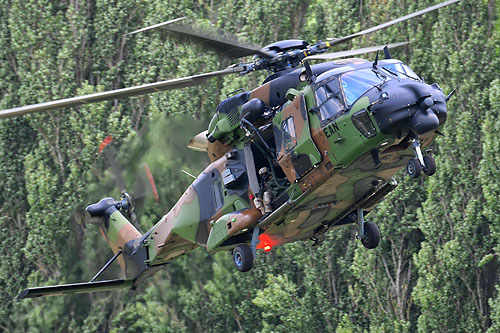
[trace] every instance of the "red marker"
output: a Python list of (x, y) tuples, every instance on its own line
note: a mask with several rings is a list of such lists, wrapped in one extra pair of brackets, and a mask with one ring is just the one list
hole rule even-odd
[(112, 141), (112, 136), (110, 135), (104, 139), (99, 145), (99, 153), (101, 153), (104, 148)]
[(145, 162), (143, 166), (149, 180), (153, 193), (156, 202), (157, 201), (158, 203), (159, 199), (159, 198), (155, 183), (151, 172), (150, 169), (146, 163)]

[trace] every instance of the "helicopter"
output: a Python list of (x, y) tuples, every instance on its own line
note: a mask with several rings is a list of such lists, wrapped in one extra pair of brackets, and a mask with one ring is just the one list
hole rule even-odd
[[(403, 62), (392, 58), (390, 49), (407, 44), (406, 42), (331, 53), (325, 53), (329, 48), (460, 1), (451, 0), (347, 36), (322, 40), (312, 45), (305, 41), (296, 39), (279, 41), (260, 48), (203, 34), (179, 23), (185, 18), (180, 18), (129, 33), (129, 35), (161, 27), (181, 36), (191, 38), (217, 50), (229, 57), (238, 58), (254, 55), (252, 61), (237, 63), (222, 70), (169, 80), (20, 107), (0, 111), (0, 118), (11, 117), (197, 85), (211, 78), (232, 74), (246, 75), (255, 71), (266, 70), (270, 74), (260, 86), (248, 91), (236, 92), (219, 103), (206, 131), (194, 136), (187, 147), (208, 153), (210, 163), (187, 189), (175, 205), (147, 233), (141, 234), (128, 219), (134, 209), (134, 199), (126, 191), (117, 199), (108, 197), (86, 207), (88, 222), (98, 226), (114, 255), (89, 282), (28, 288), (18, 294), (17, 299), (128, 288), (135, 289), (139, 284), (174, 260), (202, 246), (209, 252), (230, 251), (237, 271), (244, 272), (251, 270), (257, 250), (270, 251), (273, 247), (298, 241), (312, 240), (314, 246), (324, 241), (326, 232), (347, 226), (357, 226), (357, 238), (368, 249), (376, 248), (381, 240), (377, 224), (365, 220), (365, 216), (396, 187), (395, 173), (405, 167), (409, 177), (432, 176), (436, 171), (436, 161), (425, 151), (441, 132), (447, 117), (446, 103), (455, 91), (445, 96), (438, 84), (427, 84)], [(97, 280), (116, 259), (126, 278), (110, 280)], [(376, 51), (375, 61), (351, 57)], [(313, 60), (327, 61), (310, 65)], [(384, 59), (378, 59), (383, 49)]]

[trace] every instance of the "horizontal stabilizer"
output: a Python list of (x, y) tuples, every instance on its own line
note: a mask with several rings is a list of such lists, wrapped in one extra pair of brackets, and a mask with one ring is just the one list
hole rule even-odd
[(49, 286), (29, 288), (25, 289), (18, 295), (16, 299), (21, 299), (45, 296), (53, 296), (66, 294), (85, 293), (117, 289), (125, 288), (129, 288), (133, 286), (134, 279), (119, 279), (115, 280), (111, 280), (79, 283)]

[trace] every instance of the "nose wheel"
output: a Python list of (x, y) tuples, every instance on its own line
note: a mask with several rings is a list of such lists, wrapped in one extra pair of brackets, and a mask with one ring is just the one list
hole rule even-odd
[(424, 173), (428, 176), (432, 176), (436, 171), (436, 163), (434, 158), (430, 156), (424, 156), (424, 159), (425, 165), (423, 169)]
[(415, 158), (409, 160), (406, 168), (408, 175), (412, 178), (417, 178), (421, 175), (422, 171), (428, 176), (433, 175), (436, 171), (436, 163), (433, 157), (429, 156), (423, 156), (421, 149), (419, 138), (415, 136), (411, 141), (411, 147), (415, 154)]
[(379, 244), (380, 240), (380, 232), (378, 227), (375, 223), (371, 222), (364, 222), (364, 213), (362, 209), (357, 209), (357, 223), (359, 227), (357, 238), (360, 240), (364, 247), (369, 248), (367, 249), (372, 249), (376, 248)]
[(422, 167), (418, 159), (414, 158), (408, 161), (407, 167), (407, 171), (408, 175), (412, 178), (417, 178), (421, 175)]

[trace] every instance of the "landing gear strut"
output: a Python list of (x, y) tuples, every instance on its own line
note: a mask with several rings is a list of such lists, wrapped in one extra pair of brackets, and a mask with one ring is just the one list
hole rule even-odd
[(359, 225), (359, 229), (357, 237), (366, 248), (371, 249), (376, 248), (380, 241), (380, 232), (378, 227), (375, 223), (371, 222), (364, 222), (364, 214), (363, 209), (359, 208), (357, 210), (357, 224)]
[(415, 154), (415, 158), (409, 160), (407, 166), (407, 171), (408, 175), (412, 178), (417, 178), (421, 175), (422, 169), (425, 174), (429, 176), (433, 175), (436, 171), (436, 163), (433, 157), (429, 156), (423, 156), (421, 149), (420, 142), (416, 134), (411, 140), (411, 147)]

